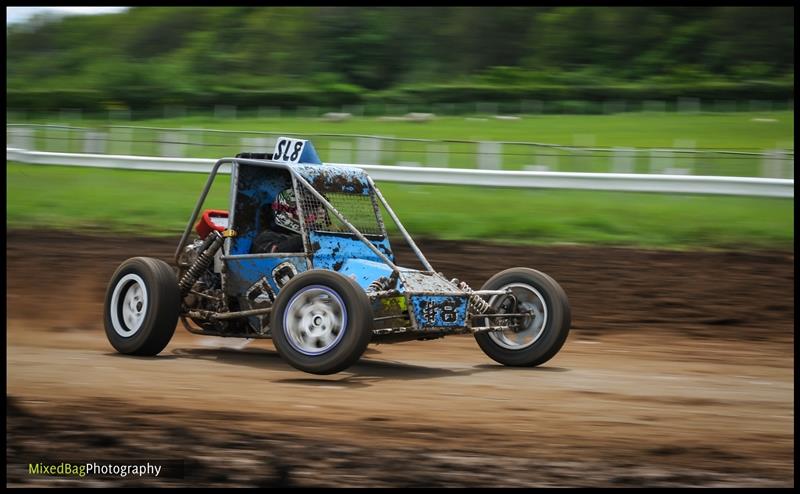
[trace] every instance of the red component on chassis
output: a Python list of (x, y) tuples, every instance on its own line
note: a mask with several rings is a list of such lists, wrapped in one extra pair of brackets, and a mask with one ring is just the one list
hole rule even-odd
[(201, 239), (205, 239), (213, 230), (224, 231), (228, 226), (228, 211), (224, 210), (205, 210), (195, 227), (195, 231), (197, 232)]

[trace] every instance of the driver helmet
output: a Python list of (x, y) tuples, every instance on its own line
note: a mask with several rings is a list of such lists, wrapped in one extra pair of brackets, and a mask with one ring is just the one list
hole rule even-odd
[[(301, 233), (296, 197), (293, 188), (287, 188), (278, 194), (272, 204), (272, 208), (274, 215), (275, 224), (281, 227), (299, 234)], [(317, 223), (323, 223), (326, 216), (325, 207), (317, 198), (303, 194), (303, 204), (302, 204), (305, 215), (306, 225), (313, 229)]]

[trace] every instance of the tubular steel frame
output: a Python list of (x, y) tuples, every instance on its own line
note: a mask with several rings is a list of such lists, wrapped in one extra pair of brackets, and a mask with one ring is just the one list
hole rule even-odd
[[(309, 268), (313, 268), (311, 259), (310, 242), (301, 203), (299, 191), (300, 185), (309, 192), (327, 208), (363, 243), (397, 275), (401, 275), (398, 266), (374, 245), (321, 194), (290, 165), (269, 160), (259, 160), (240, 158), (223, 158), (216, 161), (203, 188), (180, 240), (175, 253), (175, 263), (180, 267), (186, 267), (179, 260), (194, 225), (221, 166), (228, 163), (232, 165), (231, 176), (229, 228), (235, 224), (235, 211), (234, 204), (237, 192), (238, 166), (240, 164), (285, 170), (290, 174), (301, 220), (301, 231), (305, 252), (301, 254), (306, 258)], [(371, 177), (367, 175), (366, 179), (373, 194), (370, 194), (373, 208), (385, 239), (388, 235), (376, 198), (384, 207), (408, 245), (425, 268), (425, 273), (443, 278), (441, 274), (437, 273), (411, 237), (394, 211), (383, 196)], [(199, 316), (212, 320), (224, 320), (253, 315), (269, 313), (269, 309), (259, 309), (247, 311), (228, 312), (227, 304), (223, 302), (223, 312), (191, 311), (181, 316), (184, 326), (192, 333), (209, 335), (211, 332), (190, 327), (185, 319), (186, 316)], [(501, 314), (478, 315), (468, 315), (465, 328), (438, 328), (431, 336), (450, 334), (473, 333), (487, 331), (513, 329), (507, 326), (487, 327), (473, 327), (471, 318), (499, 316)], [(232, 237), (226, 236), (223, 248), (221, 280), (224, 294), (226, 284), (227, 260), (236, 259), (283, 256), (287, 254), (250, 254), (230, 255)], [(506, 292), (494, 290), (477, 290), (472, 293), (479, 295), (500, 295)], [(410, 328), (395, 328), (397, 333), (409, 332), (422, 334), (417, 327)], [(371, 299), (396, 292), (391, 291), (369, 294)], [(387, 329), (375, 329), (375, 336), (386, 334)], [(504, 317), (515, 317), (519, 314), (503, 314)], [(263, 336), (248, 336), (240, 335), (244, 337), (265, 337)], [(417, 326), (412, 319), (412, 325)], [(232, 336), (222, 334), (218, 336)]]
[[(228, 163), (235, 164), (242, 164), (287, 170), (292, 178), (296, 198), (299, 198), (298, 184), (303, 186), (307, 190), (336, 216), (353, 234), (394, 271), (398, 271), (398, 267), (384, 254), (376, 247), (356, 228), (321, 194), (312, 187), (291, 165), (267, 160), (258, 160), (235, 158), (223, 158), (215, 162), (177, 247), (175, 254), (176, 265), (180, 265), (179, 258), (188, 240), (190, 234), (221, 165)], [(405, 240), (427, 271), (434, 274), (435, 271), (408, 233), (371, 178), (367, 175), (367, 180), (371, 189), (389, 214)], [(231, 175), (231, 201), (235, 201), (236, 184), (238, 173), (237, 166), (232, 166)], [(309, 243), (304, 221), (300, 221), (306, 256), (309, 255)], [(239, 258), (239, 255), (229, 255), (231, 238), (227, 237), (225, 243), (223, 254), (223, 259)], [(373, 199), (373, 207), (384, 235), (387, 235), (379, 210)], [(229, 224), (233, 225), (235, 220), (234, 216), (235, 212), (231, 209), (230, 214)], [(299, 211), (301, 219), (305, 220), (302, 211)], [(254, 256), (245, 254), (243, 256), (253, 257)]]

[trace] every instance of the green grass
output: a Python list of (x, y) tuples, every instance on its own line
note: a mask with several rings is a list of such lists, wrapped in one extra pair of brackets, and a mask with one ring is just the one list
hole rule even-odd
[[(379, 183), (380, 188), (411, 234), (418, 237), (528, 243), (574, 243), (676, 248), (766, 248), (789, 249), (793, 247), (793, 200), (737, 197), (551, 190), (495, 189), (461, 186), (438, 186)], [(7, 163), (7, 224), (9, 228), (45, 227), (136, 232), (143, 235), (176, 235), (182, 232), (207, 176), (202, 174), (94, 169)], [(204, 207), (228, 209), (229, 177), (223, 174), (214, 187)]]
[[(623, 113), (607, 115), (525, 115), (519, 120), (497, 120), (490, 117), (442, 117), (430, 122), (381, 121), (375, 118), (357, 118), (344, 122), (325, 122), (318, 118), (262, 118), (216, 119), (208, 117), (191, 117), (134, 121), (64, 120), (57, 123), (97, 128), (107, 125), (129, 125), (174, 128), (203, 128), (245, 131), (267, 131), (298, 135), (319, 134), (355, 134), (413, 138), (468, 140), (492, 140), (510, 142), (535, 142), (583, 146), (643, 148), (664, 147), (682, 147), (760, 150), (769, 149), (794, 149), (793, 111), (777, 112), (706, 113), (694, 114), (670, 113)], [(684, 168), (697, 175), (761, 176), (761, 157), (711, 154), (697, 155), (674, 154), (669, 163), (652, 156), (647, 150), (635, 154), (630, 171), (641, 173), (660, 171), (660, 167)], [(500, 165), (503, 169), (518, 170), (530, 165), (543, 165), (555, 171), (613, 172), (613, 153), (594, 151), (576, 157), (575, 152), (519, 145), (504, 145)], [(419, 142), (385, 142), (379, 155), (380, 164), (393, 165), (404, 162), (414, 162), (437, 166), (473, 168), (478, 166), (475, 144), (449, 143), (442, 148)], [(106, 151), (113, 154), (159, 155), (160, 131), (136, 130), (131, 135), (120, 129), (107, 129), (111, 140)], [(241, 143), (238, 135), (205, 133), (201, 138), (202, 145), (185, 146), (186, 157), (216, 158), (254, 150)], [(313, 137), (313, 141), (324, 162), (360, 162), (357, 139), (348, 137), (321, 137)], [(83, 152), (83, 133), (51, 129), (36, 134), (37, 149), (50, 151)], [(784, 173), (791, 169), (792, 161), (783, 161)]]

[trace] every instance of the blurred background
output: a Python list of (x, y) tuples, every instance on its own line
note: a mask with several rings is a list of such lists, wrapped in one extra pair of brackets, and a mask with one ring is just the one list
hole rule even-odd
[[(210, 485), (346, 485), (793, 486), (794, 146), (794, 7), (562, 7), (7, 7), (7, 248), (9, 485), (53, 484), (18, 472), (15, 463), (87, 446), (101, 454), (203, 458), (203, 451), (217, 449), (229, 464), (206, 463)], [(324, 162), (399, 167), (390, 180), (371, 170), (385, 196), (437, 268), (479, 287), (494, 272), (519, 264), (547, 271), (565, 287), (573, 306), (573, 333), (548, 374), (492, 367), (468, 337), (381, 347), (343, 377), (305, 380), (280, 361), (268, 342), (255, 349), (181, 336), (154, 362), (116, 358), (104, 340), (101, 318), (105, 285), (119, 262), (137, 255), (169, 259), (214, 160), (241, 152), (269, 152), (280, 135), (311, 139)], [(369, 462), (377, 453), (370, 441), (380, 441), (383, 461), (409, 460), (419, 475), (414, 479)], [(218, 178), (205, 207), (228, 209), (229, 176)], [(285, 441), (264, 431), (246, 437), (225, 427), (256, 430), (268, 420), (280, 425)], [(291, 443), (316, 452), (321, 470), (307, 469)], [(257, 475), (244, 441), (277, 452), (258, 459)], [(554, 184), (547, 172), (604, 174), (584, 180), (573, 174)], [(482, 170), (483, 182), (458, 177), (449, 170)], [(41, 440), (39, 430), (68, 434), (63, 442)], [(194, 407), (232, 415), (197, 418)], [(168, 411), (149, 422), (140, 418), (159, 406)], [(169, 437), (160, 450), (141, 437)], [(136, 426), (121, 433), (114, 416)], [(355, 441), (342, 450), (326, 439)], [(474, 467), (494, 463), (496, 476)]]
[[(794, 50), (792, 8), (728, 7), (667, 7), (361, 8), (357, 7), (71, 8), (7, 8), (7, 146), (32, 151), (219, 159), (244, 151), (269, 151), (281, 133), (312, 139), (324, 162), (507, 170), (702, 175), (792, 179), (794, 170), (793, 127)], [(413, 188), (413, 205), (389, 183), (387, 192), (416, 233), (438, 237), (654, 245), (791, 245), (791, 200), (615, 194), (585, 191), (578, 194), (531, 189), (504, 193), (510, 208), (490, 208), (497, 195), (491, 189)], [(14, 165), (8, 169), (11, 224), (91, 223), (125, 230), (147, 225), (154, 234), (172, 232), (181, 226), (196, 189), (194, 180), (181, 175), (158, 175), (159, 181), (192, 181), (193, 187), (171, 187), (172, 194), (154, 194), (145, 209), (122, 200), (118, 211), (100, 219), (98, 207), (81, 208), (80, 200), (53, 211), (38, 198), (46, 183), (65, 184), (57, 169), (41, 170), (21, 176)], [(459, 196), (473, 195), (478, 216), (460, 216)], [(524, 206), (548, 213), (522, 219), (516, 210)], [(89, 178), (99, 184), (113, 176), (97, 171)], [(430, 202), (450, 205), (432, 215)], [(692, 223), (669, 221), (691, 215)], [(709, 216), (692, 215), (699, 208)]]

